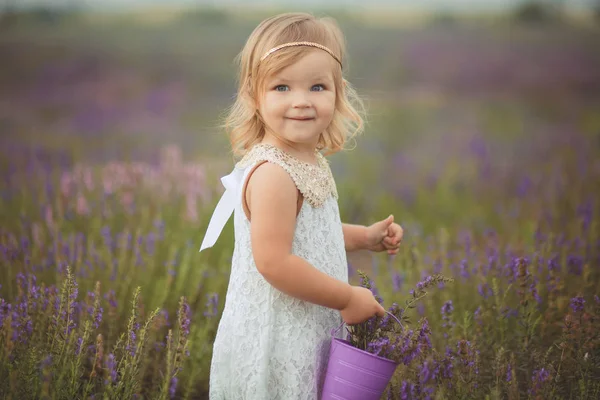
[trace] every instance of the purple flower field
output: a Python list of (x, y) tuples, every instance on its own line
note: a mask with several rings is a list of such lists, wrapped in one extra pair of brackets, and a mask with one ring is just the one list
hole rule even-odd
[[(509, 399), (600, 398), (600, 84), (600, 28), (584, 26), (517, 26), (507, 22), (495, 26), (470, 24), (399, 29), (347, 25), (351, 80), (369, 101), (369, 122), (355, 149), (331, 157), (344, 222), (367, 224), (392, 213), (406, 230), (401, 252), (394, 258), (362, 252), (348, 256), (352, 283), (360, 283), (359, 269), (367, 273), (373, 293), (404, 323), (391, 329), (391, 336), (364, 344), (369, 350), (401, 361), (385, 399)], [(189, 21), (158, 26), (74, 21), (66, 25), (13, 27), (0, 34), (0, 52), (4, 65), (0, 77), (0, 398), (99, 398), (207, 399), (211, 346), (224, 302), (233, 242), (231, 223), (213, 250), (197, 253), (210, 215), (222, 190), (217, 179), (233, 166), (225, 136), (215, 128), (236, 90), (232, 61), (255, 21), (194, 26)], [(367, 335), (376, 323), (395, 324), (388, 319), (364, 324)], [(438, 280), (438, 273), (454, 281)]]

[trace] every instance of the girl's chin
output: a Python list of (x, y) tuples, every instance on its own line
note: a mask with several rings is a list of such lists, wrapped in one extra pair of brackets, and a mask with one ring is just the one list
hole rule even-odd
[(291, 134), (285, 135), (284, 137), (288, 140), (295, 143), (310, 144), (317, 143), (320, 135), (318, 134), (306, 134), (308, 135), (293, 133)]

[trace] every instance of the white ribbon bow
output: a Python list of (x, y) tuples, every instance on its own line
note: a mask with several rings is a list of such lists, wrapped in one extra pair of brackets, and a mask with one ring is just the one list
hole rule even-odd
[(244, 169), (234, 168), (230, 174), (221, 178), (221, 182), (226, 189), (218, 203), (209, 222), (207, 230), (199, 251), (212, 247), (215, 243), (235, 208), (244, 174)]

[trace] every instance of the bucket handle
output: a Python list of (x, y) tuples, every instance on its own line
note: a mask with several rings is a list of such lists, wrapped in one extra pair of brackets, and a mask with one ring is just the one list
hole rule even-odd
[[(345, 323), (343, 320), (342, 322), (338, 328), (334, 329), (331, 330), (331, 335), (334, 336), (342, 327)], [(401, 325), (399, 326), (403, 326), (401, 322), (395, 315), (390, 312), (386, 310), (385, 312), (389, 315)]]

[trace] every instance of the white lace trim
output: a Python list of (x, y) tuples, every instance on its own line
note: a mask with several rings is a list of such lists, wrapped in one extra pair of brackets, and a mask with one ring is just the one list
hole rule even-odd
[(257, 144), (236, 164), (236, 168), (244, 169), (249, 166), (261, 161), (267, 161), (281, 166), (290, 176), (306, 201), (312, 206), (316, 208), (321, 207), (327, 199), (331, 196), (337, 199), (338, 195), (335, 182), (328, 162), (321, 153), (316, 152), (318, 164), (316, 165), (304, 162), (296, 158), (273, 145), (267, 144)]

